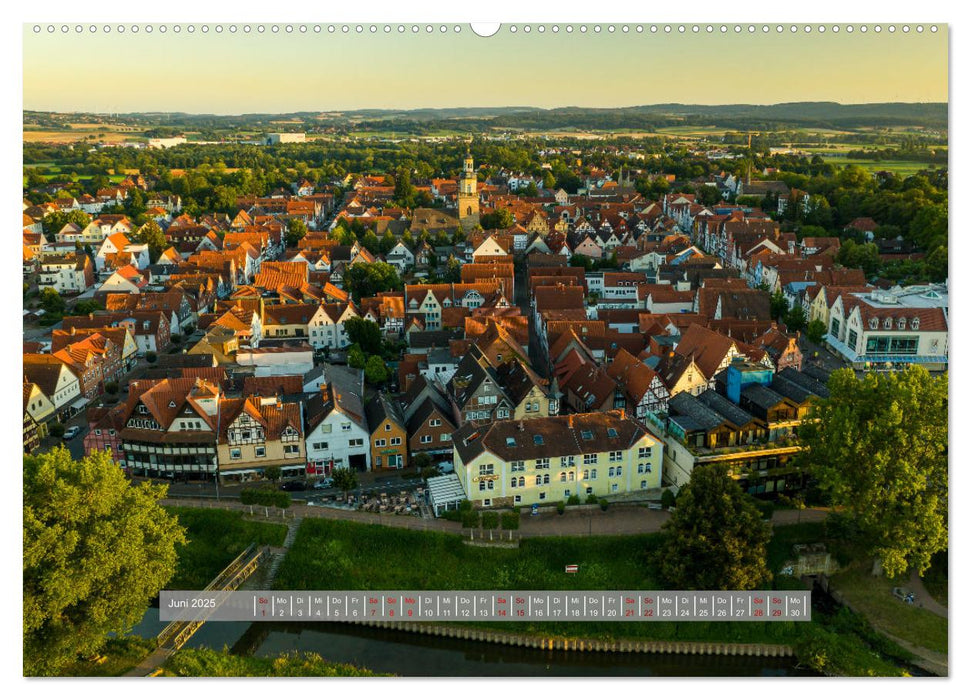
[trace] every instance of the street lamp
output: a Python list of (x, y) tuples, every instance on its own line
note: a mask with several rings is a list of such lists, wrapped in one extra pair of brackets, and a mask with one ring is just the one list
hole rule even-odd
[(216, 500), (218, 501), (220, 500), (219, 487), (218, 468), (218, 464), (214, 464), (214, 478), (215, 486)]

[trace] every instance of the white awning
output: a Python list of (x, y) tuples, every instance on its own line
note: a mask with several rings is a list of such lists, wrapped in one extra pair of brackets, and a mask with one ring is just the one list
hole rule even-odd
[(466, 495), (458, 477), (455, 473), (442, 476), (429, 478), (427, 481), (431, 506), (437, 516), (441, 510), (447, 510), (451, 507), (456, 508), (461, 501), (466, 499)]

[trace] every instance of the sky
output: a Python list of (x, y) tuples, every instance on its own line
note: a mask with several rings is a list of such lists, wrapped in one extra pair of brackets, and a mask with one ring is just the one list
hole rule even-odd
[(271, 31), (230, 33), (226, 23), (222, 32), (172, 32), (132, 33), (76, 31), (35, 34), (31, 25), (24, 25), (24, 110), (111, 113), (149, 111), (228, 114), (387, 108), (532, 106), (546, 108), (562, 106), (613, 107), (674, 102), (690, 104), (766, 104), (801, 101), (870, 102), (946, 102), (948, 98), (948, 38), (945, 24), (936, 32), (802, 32), (740, 33), (692, 33), (636, 31), (599, 32), (550, 32), (511, 33), (506, 26), (490, 38), (477, 37), (463, 24), (461, 32), (421, 32), (385, 33), (379, 24), (376, 33), (328, 32)]

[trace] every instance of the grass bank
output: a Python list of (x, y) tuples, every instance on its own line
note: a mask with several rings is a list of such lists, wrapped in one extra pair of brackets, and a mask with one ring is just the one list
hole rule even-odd
[(839, 591), (850, 605), (868, 619), (874, 626), (902, 639), (930, 650), (946, 654), (948, 649), (948, 621), (932, 612), (904, 603), (892, 595), (892, 588), (896, 586), (907, 587), (907, 575), (894, 580), (872, 577), (869, 565), (856, 565), (831, 577), (832, 588)]
[[(276, 586), (280, 589), (312, 590), (345, 589), (487, 590), (492, 589), (532, 590), (655, 589), (660, 587), (652, 554), (659, 543), (660, 534), (627, 536), (524, 539), (517, 550), (465, 546), (458, 535), (405, 530), (347, 522), (306, 518), (278, 572)], [(552, 622), (468, 623), (472, 626), (556, 637), (613, 640), (644, 640), (786, 644), (806, 653), (807, 664), (818, 671), (838, 675), (900, 675), (902, 670), (881, 656), (863, 631), (866, 621), (829, 628), (815, 619), (807, 623), (658, 622), (644, 623), (604, 622)], [(769, 559), (788, 558), (792, 543), (818, 541), (823, 534), (821, 523), (777, 528)], [(780, 587), (802, 587), (796, 578), (777, 581)], [(579, 564), (579, 574), (568, 575), (563, 571), (566, 564)]]
[(155, 641), (136, 636), (127, 636), (115, 638), (109, 638), (99, 653), (90, 659), (79, 660), (63, 669), (58, 675), (65, 677), (109, 677), (120, 676), (136, 666), (156, 648)]
[(187, 544), (178, 548), (178, 565), (175, 575), (165, 588), (172, 589), (193, 590), (202, 589), (251, 543), (275, 546), (281, 546), (286, 536), (287, 528), (284, 524), (257, 522), (243, 519), (243, 513), (213, 509), (202, 509), (170, 507), (169, 512), (174, 513), (187, 531)]

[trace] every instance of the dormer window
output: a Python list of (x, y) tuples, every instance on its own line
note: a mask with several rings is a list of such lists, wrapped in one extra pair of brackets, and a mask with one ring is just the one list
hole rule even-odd
[(886, 330), (892, 329), (892, 318), (888, 317), (884, 319), (884, 329), (888, 329)]
[(871, 318), (869, 321), (869, 326), (871, 330), (875, 330), (878, 329), (879, 323), (878, 319), (876, 318)]
[(169, 402), (168, 407), (171, 408), (176, 408), (176, 404), (174, 400), (173, 400)]
[(897, 322), (897, 326), (898, 330), (905, 330), (906, 326), (906, 318), (902, 317), (900, 318), (899, 318)]
[(914, 330), (918, 330), (919, 328), (920, 322), (918, 317), (914, 317), (911, 322), (911, 329)]

